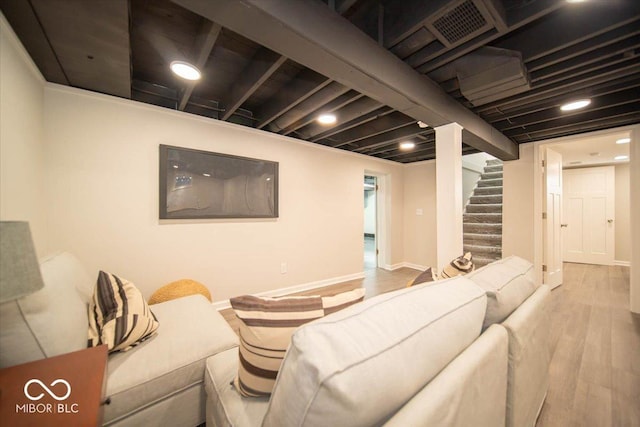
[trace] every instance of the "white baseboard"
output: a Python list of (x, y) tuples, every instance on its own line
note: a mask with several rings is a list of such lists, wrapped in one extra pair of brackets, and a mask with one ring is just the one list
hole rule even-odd
[(423, 271), (427, 269), (429, 267), (425, 266), (407, 262), (403, 263), (405, 267), (417, 270)]
[[(361, 279), (365, 277), (364, 272), (359, 272), (348, 275), (342, 276), (311, 282), (304, 284), (283, 288), (252, 294), (252, 295), (264, 297), (270, 297), (286, 295), (310, 290), (353, 280)], [(217, 310), (223, 310), (231, 307), (228, 298), (227, 300), (217, 301), (211, 304)]]
[(427, 267), (416, 264), (405, 262), (400, 262), (402, 263), (398, 263), (391, 265), (387, 264), (379, 267), (388, 271), (393, 271), (405, 267), (418, 270), (426, 270)]
[(614, 260), (614, 265), (619, 266), (621, 266), (630, 267), (630, 261), (628, 261)]

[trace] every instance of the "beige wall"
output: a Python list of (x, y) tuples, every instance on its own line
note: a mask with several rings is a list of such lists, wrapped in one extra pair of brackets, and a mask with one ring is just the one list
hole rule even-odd
[(630, 210), (630, 196), (629, 163), (621, 164), (615, 166), (615, 261), (629, 262), (631, 258)]
[[(406, 165), (404, 173), (404, 246), (405, 262), (416, 267), (432, 267), (437, 268), (436, 225), (436, 165), (434, 160)], [(416, 213), (418, 209), (422, 209), (422, 216)]]
[(43, 94), (44, 80), (2, 15), (0, 15), (0, 122), (0, 219), (29, 221), (35, 245), (40, 256), (48, 251), (46, 219), (47, 208), (44, 198), (43, 185), (45, 177), (45, 163), (43, 145)]
[(534, 184), (534, 144), (520, 144), (520, 156), (518, 160), (504, 162), (503, 169), (503, 222), (502, 251), (504, 256), (516, 255), (533, 262), (534, 258)]
[[(366, 170), (391, 175), (390, 212), (391, 264), (403, 262), (403, 165), (351, 154), (236, 125), (120, 99), (55, 85), (47, 85), (45, 92), (45, 124), (48, 185), (47, 190), (53, 248), (75, 252), (93, 275), (101, 268), (121, 275), (137, 284), (147, 297), (159, 286), (181, 278), (191, 278), (208, 285), (216, 301), (245, 293), (255, 293), (358, 274), (363, 272), (363, 178)], [(159, 143), (277, 161), (280, 175), (280, 217), (276, 220), (227, 220), (158, 222), (158, 147)], [(288, 274), (280, 274), (282, 262), (287, 262)]]

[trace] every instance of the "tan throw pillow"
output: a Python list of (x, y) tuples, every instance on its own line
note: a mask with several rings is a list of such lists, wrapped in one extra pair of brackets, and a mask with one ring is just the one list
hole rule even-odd
[(409, 287), (424, 283), (433, 282), (438, 280), (438, 277), (434, 270), (430, 267), (429, 267), (412, 281), (410, 281), (407, 287)]
[(93, 297), (89, 306), (89, 318), (88, 343), (89, 347), (106, 344), (110, 352), (125, 351), (147, 339), (155, 333), (159, 325), (155, 316), (151, 311), (139, 290), (130, 282), (111, 274), (100, 271)]
[(471, 253), (468, 252), (463, 255), (452, 260), (451, 263), (443, 268), (439, 278), (444, 279), (461, 275), (467, 274), (475, 269)]
[(300, 326), (363, 300), (365, 292), (364, 288), (360, 288), (333, 296), (299, 296), (270, 298), (247, 295), (233, 298), (229, 301), (240, 321), (239, 335), (240, 339), (239, 357), (240, 361), (238, 373), (233, 384), (240, 394), (246, 397), (268, 396), (272, 391), (278, 372), (294, 331)]

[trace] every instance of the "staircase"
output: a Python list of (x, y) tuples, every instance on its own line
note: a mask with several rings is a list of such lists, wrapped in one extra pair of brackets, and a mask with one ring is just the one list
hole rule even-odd
[(503, 166), (501, 160), (496, 159), (487, 161), (483, 172), (465, 209), (463, 217), (463, 235), (464, 251), (472, 253), (475, 267), (481, 267), (502, 257), (502, 200), (503, 178)]

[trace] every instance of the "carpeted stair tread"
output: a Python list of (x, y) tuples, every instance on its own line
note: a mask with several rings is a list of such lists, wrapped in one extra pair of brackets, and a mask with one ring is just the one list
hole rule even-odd
[(486, 244), (490, 243), (494, 245), (501, 245), (502, 239), (502, 234), (478, 233), (464, 233), (463, 236), (464, 243), (475, 244)]
[(502, 213), (502, 204), (470, 204), (466, 206), (466, 213)]
[(497, 171), (495, 172), (485, 172), (480, 175), (480, 176), (482, 180), (497, 179), (497, 178), (501, 179), (503, 178), (503, 174), (502, 171)]
[(484, 168), (484, 172), (486, 173), (491, 172), (503, 171), (503, 165), (501, 164), (502, 165), (487, 166)]
[(488, 255), (489, 257), (493, 255), (501, 255), (502, 251), (501, 246), (493, 246), (474, 244), (464, 244), (464, 252), (471, 252), (472, 254), (480, 256), (484, 255)]
[(502, 224), (497, 224), (475, 223), (463, 223), (463, 233), (472, 233), (487, 234), (485, 233), (494, 234), (501, 234), (502, 230)]
[(498, 194), (494, 195), (489, 195), (471, 196), (470, 199), (470, 204), (501, 204), (502, 202), (502, 195), (496, 195)]
[(501, 195), (503, 190), (503, 186), (495, 186), (493, 187), (476, 187), (473, 194), (476, 195)]
[(482, 180), (478, 181), (477, 186), (480, 187), (485, 187), (502, 186), (503, 184), (503, 179), (501, 178), (493, 178), (495, 179), (490, 179)]
[(464, 213), (463, 216), (463, 222), (468, 223), (502, 223), (502, 213)]

